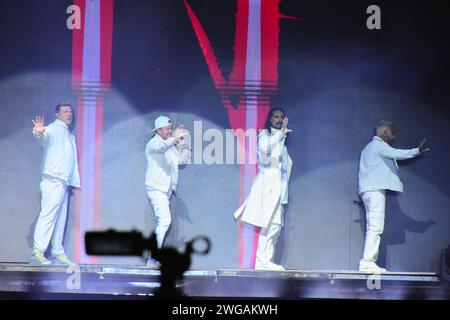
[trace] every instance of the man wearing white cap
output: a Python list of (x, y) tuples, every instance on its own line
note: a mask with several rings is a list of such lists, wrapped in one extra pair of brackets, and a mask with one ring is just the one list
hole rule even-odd
[(157, 132), (146, 145), (147, 168), (146, 175), (146, 192), (154, 211), (156, 219), (156, 235), (158, 248), (162, 247), (165, 235), (171, 224), (171, 216), (169, 206), (169, 201), (173, 191), (175, 191), (178, 183), (178, 166), (186, 164), (190, 154), (184, 138), (188, 132), (180, 124), (172, 133), (172, 122), (167, 116), (159, 116), (155, 121), (155, 126), (153, 130)]

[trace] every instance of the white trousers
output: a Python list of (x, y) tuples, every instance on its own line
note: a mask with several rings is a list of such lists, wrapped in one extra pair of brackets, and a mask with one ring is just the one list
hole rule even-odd
[(283, 205), (278, 205), (277, 210), (274, 215), (271, 221), (266, 228), (261, 228), (258, 240), (258, 246), (256, 254), (256, 264), (265, 264), (270, 263), (274, 256), (274, 249), (279, 236), (281, 231), (282, 223)]
[(365, 192), (361, 195), (366, 211), (366, 233), (363, 257), (359, 264), (368, 264), (375, 263), (378, 257), (381, 235), (384, 230), (385, 208), (386, 198), (386, 194), (385, 190), (377, 190)]
[(52, 245), (51, 254), (55, 256), (66, 253), (63, 247), (63, 238), (67, 215), (68, 191), (67, 185), (62, 181), (56, 178), (48, 176), (43, 176), (40, 183), (41, 199), (41, 210), (38, 217), (35, 229), (34, 236), (33, 249), (37, 249), (43, 252), (47, 250), (50, 240)]
[(157, 241), (158, 248), (161, 248), (163, 244), (165, 236), (170, 226), (171, 222), (170, 204), (169, 202), (171, 195), (171, 189), (167, 192), (163, 192), (152, 188), (147, 187), (147, 195), (150, 201), (155, 215), (156, 221), (156, 230), (155, 230)]

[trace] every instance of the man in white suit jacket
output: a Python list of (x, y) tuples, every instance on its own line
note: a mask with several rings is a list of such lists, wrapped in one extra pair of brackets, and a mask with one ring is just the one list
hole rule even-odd
[(145, 181), (146, 187), (146, 192), (153, 208), (156, 219), (156, 234), (158, 248), (162, 247), (165, 235), (170, 226), (171, 220), (171, 216), (169, 206), (169, 202), (172, 192), (176, 190), (178, 182), (178, 166), (186, 163), (190, 154), (185, 142), (183, 139), (187, 132), (182, 125), (178, 126), (172, 134), (172, 124), (170, 118), (163, 116), (159, 116), (155, 121), (155, 127), (153, 130), (157, 132), (146, 145), (147, 168)]
[(392, 122), (385, 121), (381, 121), (375, 130), (375, 135), (362, 151), (359, 164), (358, 183), (358, 191), (364, 203), (366, 214), (366, 233), (363, 257), (359, 263), (359, 271), (376, 271), (381, 272), (387, 270), (380, 267), (376, 264), (381, 236), (384, 230), (385, 205), (386, 197), (386, 190), (399, 192), (403, 192), (403, 184), (399, 177), (398, 166), (396, 160), (402, 160), (415, 157), (428, 150), (425, 145), (425, 140), (416, 148), (404, 150), (405, 149), (395, 149), (390, 146), (395, 137), (395, 128)]
[(286, 136), (291, 130), (287, 128), (288, 120), (284, 112), (281, 108), (272, 108), (268, 116), (268, 124), (266, 129), (262, 130), (258, 136), (258, 174), (253, 183), (249, 195), (242, 205), (234, 214), (235, 219), (241, 217), (241, 221), (250, 224), (261, 227), (256, 255), (255, 265), (255, 269), (272, 270), (284, 270), (284, 267), (276, 264), (271, 261), (274, 255), (274, 248), (283, 224), (283, 215), (284, 207), (288, 202), (288, 183), (290, 176), (292, 165), (292, 161), (285, 145), (285, 140)]

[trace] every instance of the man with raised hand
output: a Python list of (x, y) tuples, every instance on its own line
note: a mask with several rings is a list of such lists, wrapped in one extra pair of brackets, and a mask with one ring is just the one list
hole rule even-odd
[(409, 149), (396, 149), (390, 146), (395, 138), (395, 128), (394, 123), (382, 120), (375, 129), (375, 135), (362, 151), (359, 164), (358, 183), (358, 192), (364, 203), (366, 214), (366, 233), (363, 257), (359, 263), (359, 271), (383, 272), (387, 269), (379, 267), (376, 263), (378, 255), (381, 236), (384, 230), (384, 226), (386, 195), (386, 190), (398, 192), (403, 192), (403, 184), (399, 177), (399, 169), (396, 161), (413, 158), (429, 150), (425, 144), (426, 140), (424, 139), (417, 148)]
[(289, 155), (285, 143), (286, 135), (293, 130), (288, 129), (288, 120), (283, 109), (279, 108), (272, 108), (268, 115), (266, 126), (258, 135), (258, 174), (253, 183), (251, 189), (250, 194), (239, 209), (235, 211), (234, 216), (237, 220), (241, 216), (241, 221), (261, 228), (258, 240), (258, 244), (255, 261), (255, 269), (268, 270), (284, 270), (283, 266), (274, 263), (272, 260), (274, 256), (275, 246), (281, 230), (283, 223), (284, 206), (288, 203), (288, 186), (292, 165), (292, 161)]
[[(55, 121), (44, 127), (44, 118), (40, 116), (36, 117), (32, 120), (34, 125), (33, 134), (37, 139), (44, 151), (41, 167), (41, 180), (40, 184), (41, 200), (41, 209), (36, 224), (33, 240), (33, 251), (28, 261), (32, 264), (40, 264), (45, 265), (52, 264), (74, 265), (67, 256), (63, 246), (63, 238), (66, 221), (69, 187), (80, 187), (80, 180), (77, 161), (77, 148), (74, 135), (69, 131), (73, 120), (73, 111), (70, 103), (62, 102), (55, 107)], [(51, 261), (45, 257), (45, 253), (51, 241)]]
[[(167, 116), (159, 116), (155, 121), (153, 130), (155, 134), (147, 144), (146, 148), (147, 168), (145, 182), (147, 195), (153, 208), (156, 220), (156, 235), (158, 248), (162, 247), (164, 241), (165, 235), (169, 228), (171, 223), (171, 216), (169, 204), (172, 193), (176, 190), (178, 182), (178, 166), (187, 163), (190, 153), (184, 138), (188, 133), (181, 124), (172, 132), (172, 122)], [(157, 262), (149, 257), (147, 261), (147, 266), (152, 267), (157, 267)]]

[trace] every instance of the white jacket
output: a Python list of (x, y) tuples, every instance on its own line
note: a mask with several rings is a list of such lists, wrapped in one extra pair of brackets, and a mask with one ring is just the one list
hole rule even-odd
[(403, 184), (399, 177), (399, 169), (396, 160), (402, 160), (415, 157), (420, 154), (419, 149), (418, 148), (408, 149), (395, 149), (378, 136), (374, 136), (371, 142), (369, 142), (362, 152), (360, 157), (358, 179), (358, 190), (359, 194), (367, 191), (378, 190), (390, 190), (399, 192), (403, 192)]
[(175, 138), (172, 137), (165, 140), (155, 133), (155, 136), (147, 143), (146, 148), (147, 168), (145, 180), (146, 186), (163, 192), (167, 192), (170, 190), (175, 191), (178, 183), (178, 166), (187, 163), (189, 153), (187, 149), (183, 149), (179, 152), (175, 146)]
[(242, 214), (241, 221), (265, 228), (267, 227), (273, 216), (278, 203), (284, 204), (288, 204), (288, 186), (292, 165), (292, 161), (284, 144), (286, 135), (282, 131), (274, 129), (275, 134), (269, 134), (267, 130), (262, 130), (258, 136), (258, 174), (252, 185), (250, 193), (240, 208), (233, 213), (236, 219)]
[(74, 135), (69, 130), (67, 124), (60, 120), (56, 119), (53, 123), (45, 127), (44, 133), (38, 134), (33, 127), (33, 134), (37, 139), (44, 151), (43, 158), (41, 164), (41, 169), (42, 175), (47, 175), (58, 178), (66, 183), (70, 186), (76, 187), (80, 187), (80, 180), (77, 159), (77, 148)]

